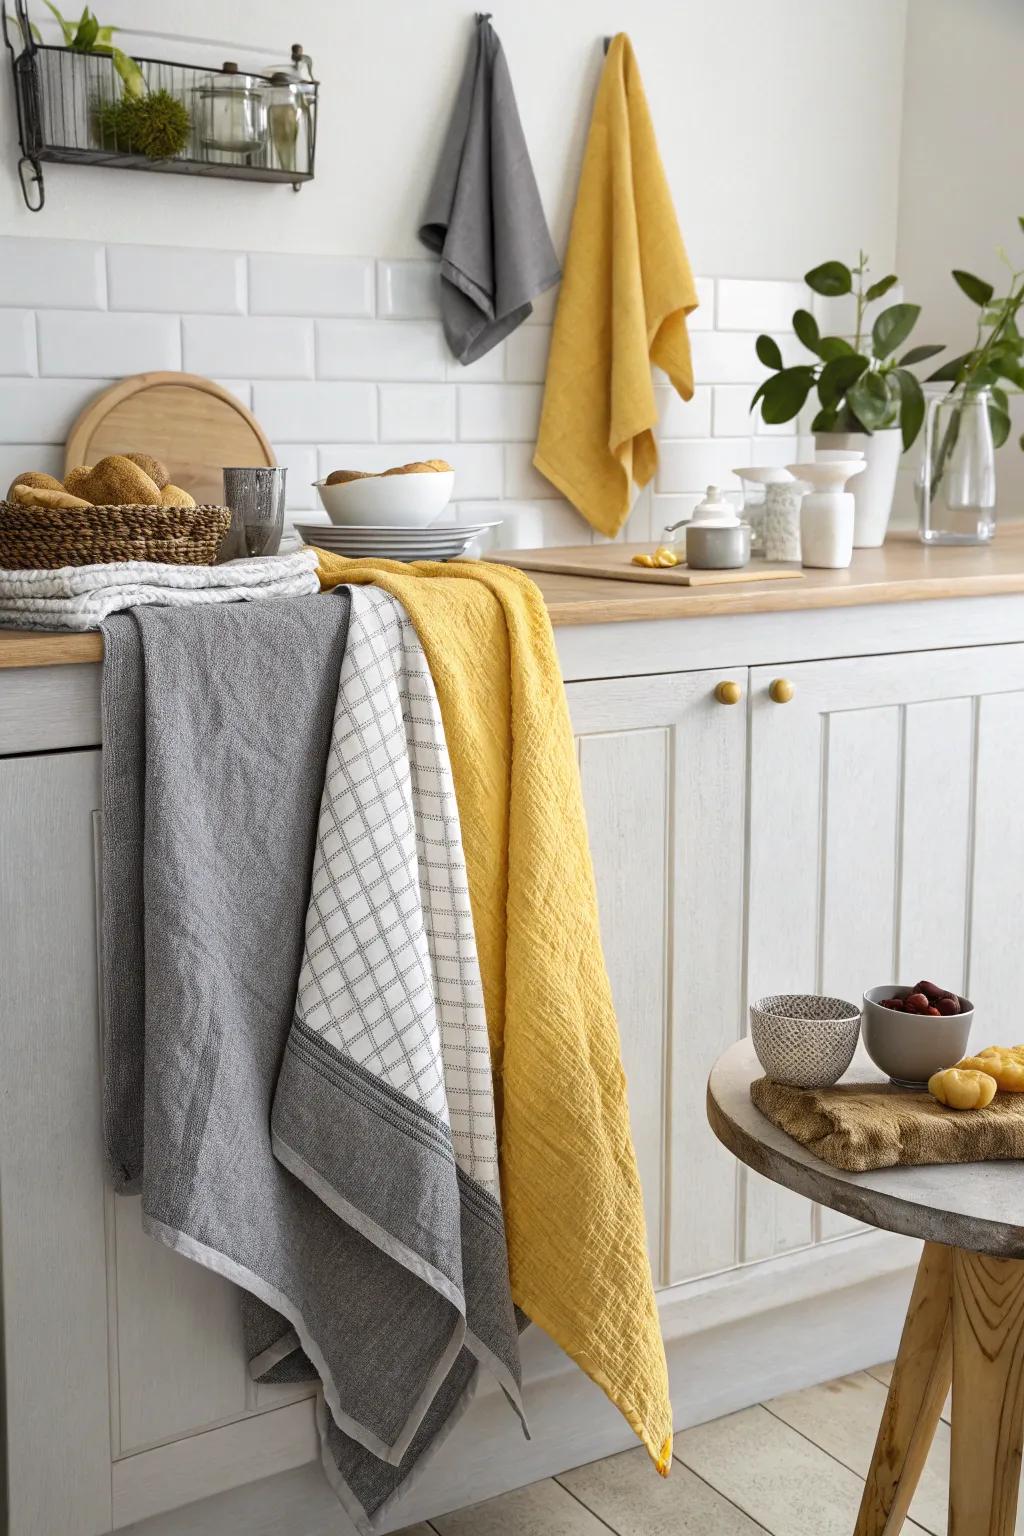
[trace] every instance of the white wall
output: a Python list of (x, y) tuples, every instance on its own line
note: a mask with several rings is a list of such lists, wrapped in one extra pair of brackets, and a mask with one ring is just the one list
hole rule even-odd
[[(948, 341), (950, 358), (973, 344), (976, 310), (949, 277), (952, 268), (966, 269), (990, 280), (1004, 293), (1007, 272), (995, 253), (1003, 245), (1018, 268), (1024, 267), (1024, 239), (1016, 220), (1024, 209), (1024, 6), (1013, 0), (909, 0), (897, 260), (907, 298), (924, 306), (918, 332), (921, 340)], [(1024, 424), (1024, 412), (1017, 401), (1015, 433), (998, 455), (999, 514), (1020, 516), (1024, 508), (1024, 454), (1016, 443)]]
[[(15, 177), (9, 71), (0, 78), (0, 489), (22, 468), (59, 469), (67, 427), (92, 394), (118, 374), (179, 367), (227, 380), (265, 423), (288, 474), (292, 511), (311, 506), (313, 474), (338, 467), (376, 467), (441, 452), (455, 464), (459, 516), (503, 517), (505, 543), (586, 543), (591, 531), (530, 465), (555, 295), (546, 296), (529, 326), (468, 371), (444, 357), (430, 264), (415, 239), (419, 214), (472, 32), (472, 12), (453, 0), (321, 1), (174, 0), (171, 36), (165, 0), (101, 0), (101, 19), (134, 23), (119, 41), (142, 55), (266, 68), (301, 39), (323, 84), (317, 175), (297, 196), (287, 187), (47, 165), (44, 213), (26, 212)], [(698, 392), (689, 406), (662, 388), (661, 462), (656, 482), (639, 500), (627, 532), (643, 540), (688, 513), (709, 479), (737, 490), (736, 464), (788, 462), (809, 450), (796, 425), (767, 430), (748, 417), (750, 394), (763, 372), (753, 353), (758, 330), (772, 331), (789, 354), (791, 311), (811, 298), (797, 280), (812, 263), (868, 249), (881, 273), (895, 253), (906, 0), (859, 0), (855, 27), (845, 0), (629, 0), (519, 0), (497, 15), (555, 244), (564, 248), (604, 34), (625, 25), (636, 48), (681, 224), (699, 280), (701, 307), (692, 323)], [(47, 38), (57, 40), (39, 0), (29, 0)], [(285, 253), (270, 266), (260, 252)]]
[[(855, 25), (846, 0), (517, 0), (496, 13), (547, 212), (559, 247), (564, 242), (604, 34), (626, 28), (636, 48), (691, 257), (699, 270), (716, 274), (791, 277), (826, 256), (852, 254), (861, 242), (884, 265), (895, 250), (905, 0), (858, 0)], [(10, 74), (5, 56), (1, 89), (0, 233), (115, 241), (398, 256), (415, 254), (418, 216), (471, 32), (472, 7), (458, 0), (251, 0), (100, 0), (99, 15), (128, 27), (123, 45), (156, 55), (261, 65), (286, 56), (295, 38), (312, 54), (323, 87), (317, 181), (295, 196), (289, 189), (90, 169), (47, 167), (47, 209), (36, 217), (24, 211), (14, 173)], [(54, 30), (41, 0), (28, 0), (46, 37)]]

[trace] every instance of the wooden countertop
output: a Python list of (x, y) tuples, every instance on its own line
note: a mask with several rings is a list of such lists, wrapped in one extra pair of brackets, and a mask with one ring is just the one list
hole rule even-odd
[[(618, 580), (533, 573), (556, 627), (588, 624), (806, 610), (1024, 592), (1024, 523), (1005, 525), (990, 546), (924, 548), (913, 533), (892, 532), (882, 549), (855, 551), (852, 567), (839, 571), (806, 571), (800, 581), (736, 583), (719, 587), (668, 588)], [(75, 634), (0, 630), (0, 668), (99, 662), (102, 658), (102, 638), (99, 633)], [(516, 551), (501, 551), (503, 563), (516, 564)]]

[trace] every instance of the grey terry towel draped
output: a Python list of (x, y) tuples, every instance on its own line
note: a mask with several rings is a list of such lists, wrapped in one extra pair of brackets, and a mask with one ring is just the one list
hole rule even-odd
[(561, 274), (543, 212), (502, 45), (487, 17), (479, 20), (419, 232), (420, 241), (441, 257), (441, 310), (446, 337), (453, 355), (464, 365), (479, 359), (528, 317), (532, 310), (531, 300), (557, 282)]

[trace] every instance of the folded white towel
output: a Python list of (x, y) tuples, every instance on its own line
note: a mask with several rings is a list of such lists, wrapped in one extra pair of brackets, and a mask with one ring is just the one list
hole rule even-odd
[(305, 548), (285, 555), (240, 559), (213, 566), (192, 566), (133, 561), (46, 570), (0, 570), (0, 627), (86, 631), (95, 628), (111, 613), (137, 606), (248, 601), (316, 593), (319, 589), (316, 551)]

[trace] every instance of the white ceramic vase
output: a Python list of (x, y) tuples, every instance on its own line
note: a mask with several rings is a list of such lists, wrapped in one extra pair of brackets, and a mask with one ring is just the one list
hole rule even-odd
[(854, 452), (863, 454), (865, 467), (852, 492), (855, 504), (854, 548), (877, 547), (883, 545), (891, 514), (902, 448), (902, 435), (898, 427), (876, 431), (872, 434), (835, 432), (815, 434), (815, 443), (818, 450)]
[(854, 546), (855, 496), (843, 488), (849, 479), (866, 471), (863, 458), (836, 459), (787, 466), (794, 477), (810, 487), (801, 504), (800, 528), (801, 560), (806, 568), (841, 569), (850, 566)]

